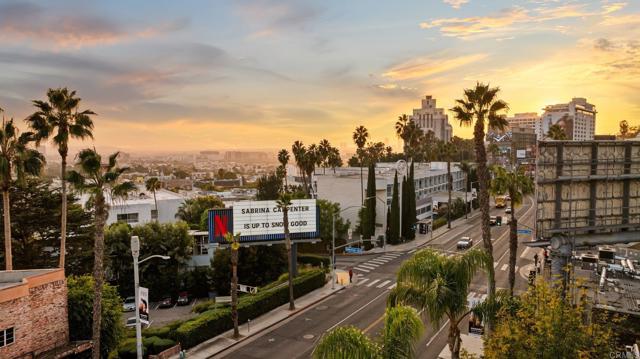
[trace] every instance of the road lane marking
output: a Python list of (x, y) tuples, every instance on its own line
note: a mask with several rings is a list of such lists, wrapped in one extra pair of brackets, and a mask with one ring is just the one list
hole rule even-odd
[(388, 262), (386, 261), (375, 260), (371, 260), (367, 263), (374, 263), (380, 265), (386, 264)]
[(396, 286), (397, 288), (397, 282), (387, 288), (389, 290), (391, 290), (395, 288)]
[(438, 331), (429, 341), (426, 345), (427, 348), (433, 341), (434, 340), (439, 336), (442, 331), (449, 323), (450, 322), (448, 318), (445, 323), (443, 325)]
[(470, 291), (467, 297), (467, 301), (469, 301), (473, 298), (475, 297), (476, 293), (472, 291), (471, 293)]
[(371, 271), (369, 270), (358, 267), (353, 268), (356, 270), (357, 270), (367, 273), (368, 273)]
[(417, 251), (417, 249), (412, 249), (414, 250), (411, 250), (407, 253), (409, 254), (413, 253)]
[(508, 265), (509, 264), (503, 264), (503, 265), (500, 270), (503, 271), (505, 271), (507, 269)]
[(378, 265), (373, 266), (375, 265), (363, 264), (358, 265), (363, 268), (371, 270), (375, 270), (377, 266)]
[(383, 282), (377, 286), (375, 287), (377, 288), (381, 288), (387, 285), (391, 282), (391, 280), (387, 280)]
[(365, 283), (369, 280), (368, 278), (364, 278), (362, 279), (357, 281), (356, 286), (359, 286)]
[(526, 246), (526, 247), (522, 253), (521, 252), (520, 258), (524, 258), (528, 257), (529, 252), (531, 249), (531, 247)]
[(364, 309), (369, 305), (380, 298), (381, 297), (388, 294), (386, 292), (382, 292), (377, 296), (367, 303), (359, 308), (349, 315), (325, 331), (327, 333), (346, 321), (350, 318), (358, 313)]
[(498, 264), (498, 262), (494, 262), (494, 268), (497, 268)]
[(363, 330), (363, 333), (366, 333), (383, 320), (385, 316), (383, 315), (377, 319)]
[(367, 287), (371, 287), (372, 286), (376, 283), (380, 281), (380, 279), (376, 279), (372, 281), (367, 285)]

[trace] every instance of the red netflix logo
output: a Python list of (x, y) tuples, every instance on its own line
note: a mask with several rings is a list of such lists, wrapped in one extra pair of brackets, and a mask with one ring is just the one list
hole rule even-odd
[(229, 221), (229, 216), (226, 214), (215, 214), (214, 217), (214, 237), (222, 237), (228, 233)]

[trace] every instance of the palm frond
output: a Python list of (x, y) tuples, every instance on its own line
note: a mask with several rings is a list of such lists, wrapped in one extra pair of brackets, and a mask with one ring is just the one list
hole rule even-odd
[(384, 327), (382, 337), (383, 346), (382, 351), (384, 358), (405, 359), (415, 358), (414, 344), (422, 335), (424, 328), (423, 324), (416, 310), (413, 308), (405, 306), (399, 306), (386, 309)]
[(346, 327), (339, 327), (326, 334), (321, 340), (314, 350), (312, 355), (316, 359), (343, 359), (347, 358), (354, 359), (371, 359), (382, 358), (380, 351), (377, 345), (363, 333), (358, 329), (352, 326)]

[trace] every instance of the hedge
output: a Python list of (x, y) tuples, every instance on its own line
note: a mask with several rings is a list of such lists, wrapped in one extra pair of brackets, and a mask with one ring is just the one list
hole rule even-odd
[[(176, 329), (175, 334), (176, 340), (181, 344), (183, 348), (189, 348), (205, 341), (233, 328), (233, 324), (231, 318), (231, 309), (227, 307), (223, 308), (211, 309), (190, 320), (184, 322), (181, 326)], [(288, 302), (289, 298), (287, 285), (268, 291), (264, 291), (252, 296), (245, 296), (240, 299), (238, 305), (239, 323), (244, 323), (249, 319), (255, 318), (276, 308)], [(299, 297), (325, 285), (325, 273), (321, 270), (314, 270), (303, 274), (294, 279), (294, 297)]]
[(326, 256), (317, 255), (313, 254), (299, 254), (297, 257), (297, 262), (301, 264), (308, 264), (312, 266), (317, 267), (330, 268), (330, 258)]
[[(170, 339), (162, 338), (155, 336), (150, 337), (144, 337), (142, 343), (143, 357), (150, 355), (156, 355), (169, 348), (175, 346), (176, 342)], [(121, 343), (118, 349), (118, 356), (122, 359), (136, 359), (137, 357), (136, 338), (129, 338)]]
[(437, 229), (447, 224), (447, 220), (446, 215), (445, 217), (441, 217), (434, 220), (433, 223), (433, 230)]

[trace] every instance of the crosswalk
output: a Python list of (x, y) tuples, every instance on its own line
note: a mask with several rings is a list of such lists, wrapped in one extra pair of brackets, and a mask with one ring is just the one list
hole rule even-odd
[(381, 278), (375, 279), (362, 277), (362, 275), (358, 275), (354, 283), (354, 286), (359, 287), (375, 288), (380, 289), (387, 290), (391, 290), (397, 286), (397, 284), (394, 280)]
[(363, 263), (356, 265), (353, 269), (360, 272), (365, 273), (369, 273), (373, 271), (378, 267), (385, 264), (390, 261), (395, 259), (403, 255), (402, 253), (388, 253), (383, 255), (373, 258)]

